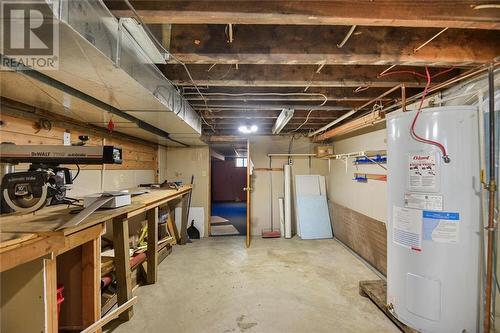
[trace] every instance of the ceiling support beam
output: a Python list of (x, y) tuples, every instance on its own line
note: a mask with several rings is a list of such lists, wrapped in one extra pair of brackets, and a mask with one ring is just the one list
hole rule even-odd
[(269, 64), (352, 65), (390, 65), (394, 64), (424, 66), (467, 66), (491, 62), (500, 52), (497, 32), (493, 30), (465, 30), (449, 29), (417, 52), (413, 51), (434, 36), (440, 30), (433, 28), (358, 27), (344, 48), (337, 48), (336, 43), (343, 38), (350, 27), (276, 25), (237, 25), (234, 29), (237, 37), (230, 45), (226, 41), (224, 26), (202, 25), (173, 25), (170, 51), (184, 63), (218, 64), (213, 70), (221, 64), (239, 64), (240, 71), (243, 64)]
[[(196, 84), (200, 87), (245, 87), (243, 92), (247, 92), (247, 87), (264, 87), (271, 88), (294, 87), (303, 88), (307, 86), (311, 89), (306, 92), (295, 93), (288, 97), (305, 97), (313, 95), (312, 88), (317, 87), (343, 88), (347, 87), (352, 89), (348, 93), (354, 97), (362, 95), (354, 93), (354, 88), (360, 86), (378, 87), (389, 88), (404, 82), (408, 88), (423, 88), (426, 81), (410, 74), (387, 75), (379, 78), (378, 75), (385, 70), (388, 66), (375, 66), (371, 65), (361, 66), (331, 65), (325, 66), (319, 74), (315, 72), (317, 66), (311, 65), (240, 65), (238, 70), (235, 70), (233, 65), (222, 65), (214, 67), (209, 73), (207, 69), (211, 66), (190, 64), (188, 68)], [(194, 85), (182, 65), (164, 65), (159, 67), (167, 78), (177, 85), (188, 87)], [(436, 78), (435, 82), (441, 82), (458, 74), (461, 69), (456, 69)], [(278, 97), (280, 94), (254, 95), (249, 92), (240, 96), (249, 98)], [(422, 68), (402, 66), (392, 70), (395, 71), (413, 71), (424, 73)], [(431, 75), (443, 70), (443, 68), (431, 68)], [(342, 94), (339, 93), (331, 97), (346, 97), (347, 88)], [(195, 98), (199, 96), (196, 90), (189, 93)], [(217, 96), (231, 97), (231, 95), (220, 94)]]
[[(373, 26), (428, 27), (440, 28), (500, 29), (500, 24), (497, 11), (493, 10), (475, 9), (474, 1), (377, 1), (271, 1), (259, 2), (257, 6), (254, 1), (189, 1), (185, 0), (155, 1), (136, 0), (131, 1), (143, 19), (147, 23), (186, 24), (275, 24), (314, 25), (350, 25)], [(112, 9), (115, 15), (131, 17), (131, 13), (121, 1), (106, 0), (106, 4)]]

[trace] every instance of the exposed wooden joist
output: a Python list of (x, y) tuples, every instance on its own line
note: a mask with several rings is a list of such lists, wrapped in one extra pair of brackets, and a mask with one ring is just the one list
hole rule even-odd
[[(188, 67), (197, 86), (215, 87), (219, 86), (232, 87), (302, 87), (350, 87), (354, 88), (359, 86), (382, 87), (392, 87), (404, 81), (407, 88), (425, 87), (425, 81), (412, 75), (405, 74), (397, 75), (390, 75), (380, 78), (376, 77), (388, 66), (356, 66), (338, 65), (324, 66), (320, 73), (315, 73), (317, 66), (311, 65), (240, 65), (237, 71), (234, 65), (218, 65), (207, 71), (210, 66), (192, 64)], [(159, 67), (163, 72), (174, 84), (182, 86), (192, 86), (192, 82), (181, 65), (165, 65)], [(435, 79), (439, 82), (458, 74), (459, 70), (457, 69)], [(402, 66), (395, 69), (422, 72), (422, 68)], [(438, 72), (443, 68), (434, 68), (432, 72)], [(353, 90), (348, 95), (354, 95)], [(340, 94), (336, 95), (340, 99)]]
[(171, 52), (184, 63), (216, 64), (302, 64), (389, 65), (387, 64), (440, 66), (457, 65), (465, 66), (491, 62), (500, 52), (500, 45), (497, 32), (493, 30), (467, 30), (449, 29), (444, 33), (416, 53), (412, 51), (437, 33), (438, 29), (428, 28), (358, 27), (357, 31), (342, 48), (337, 48), (336, 43), (343, 39), (349, 27), (272, 25), (240, 25), (233, 28), (235, 37), (231, 45), (227, 43), (223, 26), (205, 25), (172, 25)]
[[(255, 1), (154, 1), (136, 0), (132, 2), (143, 19), (148, 23), (189, 24), (284, 24), (309, 25), (352, 25), (377, 26), (430, 27), (441, 28), (500, 29), (500, 22), (497, 10), (475, 10), (474, 5), (483, 2), (477, 1), (413, 1), (409, 0), (393, 1), (382, 0), (374, 1), (363, 0), (354, 2), (348, 1), (259, 1), (257, 6)], [(132, 16), (121, 1), (105, 1), (114, 11), (115, 15), (122, 16)]]
[[(240, 103), (231, 101), (221, 102), (217, 101), (213, 103), (207, 103), (209, 110), (217, 111), (218, 110), (277, 110), (281, 111), (284, 108), (292, 108), (296, 110), (308, 110), (312, 108), (316, 110), (335, 111), (343, 111), (350, 110), (351, 106), (346, 102), (341, 105), (325, 105), (319, 106), (319, 102), (308, 104), (296, 104), (274, 103), (269, 102), (263, 103)], [(191, 105), (194, 109), (199, 110), (207, 110), (205, 103), (192, 103)], [(359, 105), (359, 103), (355, 103), (355, 105)]]
[[(387, 90), (387, 88), (379, 87), (372, 87), (369, 89), (354, 93), (355, 87), (309, 87), (305, 95), (310, 94), (323, 94), (332, 99), (332, 100), (346, 98), (367, 98), (371, 99), (380, 95)], [(252, 86), (238, 87), (199, 86), (199, 88), (203, 94), (208, 93), (280, 93), (304, 93), (304, 87), (256, 87)], [(182, 86), (182, 92), (185, 97), (194, 96), (200, 96), (193, 86)], [(413, 95), (422, 91), (422, 88), (410, 88), (406, 87), (407, 96)], [(401, 98), (400, 92), (396, 92), (389, 96), (391, 98)], [(397, 70), (398, 66), (394, 69)], [(420, 68), (419, 70), (424, 70)]]
[[(239, 101), (254, 102), (258, 101), (267, 102), (280, 102), (284, 103), (297, 102), (301, 102), (305, 101), (314, 102), (322, 101), (325, 99), (319, 95), (313, 95), (300, 97), (286, 96), (220, 96), (208, 94), (204, 94), (204, 99), (198, 94), (187, 94), (183, 95), (186, 100), (195, 102), (196, 101), (201, 101), (205, 100), (223, 102), (230, 102)], [(327, 96), (328, 101), (343, 102), (365, 102), (373, 99), (370, 97), (337, 97)], [(387, 98), (383, 100), (388, 101), (393, 99)]]

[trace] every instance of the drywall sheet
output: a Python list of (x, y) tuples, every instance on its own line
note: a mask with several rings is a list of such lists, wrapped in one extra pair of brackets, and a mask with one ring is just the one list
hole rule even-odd
[(326, 195), (326, 190), (325, 177), (318, 175), (297, 175), (295, 179), (296, 183), (296, 195), (301, 196)]
[(326, 196), (297, 196), (297, 219), (300, 226), (300, 237), (303, 239), (316, 239), (331, 238), (333, 237), (330, 220)]
[[(203, 207), (191, 207), (189, 211), (188, 220), (188, 229), (194, 219), (194, 225), (200, 233), (200, 237), (204, 237), (204, 227), (205, 215)], [(182, 207), (175, 207), (175, 222), (178, 230), (181, 231), (182, 211)]]
[(385, 275), (387, 271), (387, 235), (386, 226), (384, 222), (374, 219), (336, 203), (332, 202), (332, 224), (335, 237), (351, 249), (376, 268), (380, 272)]

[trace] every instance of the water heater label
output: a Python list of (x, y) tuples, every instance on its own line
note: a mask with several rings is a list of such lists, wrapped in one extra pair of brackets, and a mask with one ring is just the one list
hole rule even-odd
[(421, 251), (422, 247), (422, 211), (417, 209), (412, 209), (393, 206), (393, 241), (397, 244), (410, 249), (418, 251)]
[(418, 193), (405, 193), (404, 198), (405, 207), (425, 210), (442, 211), (443, 209), (443, 196), (441, 195), (428, 194)]
[(460, 216), (458, 212), (445, 212), (427, 211), (423, 210), (423, 239), (443, 243), (458, 243), (459, 239), (459, 226)]
[(408, 171), (409, 177), (409, 190), (426, 191), (433, 190), (437, 190), (437, 169), (436, 158), (435, 154), (416, 153), (418, 154), (410, 154), (409, 157)]

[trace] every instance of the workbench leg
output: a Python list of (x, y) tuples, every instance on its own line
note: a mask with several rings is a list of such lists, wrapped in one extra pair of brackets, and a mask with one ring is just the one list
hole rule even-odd
[(172, 244), (179, 244), (180, 242), (180, 236), (175, 223), (173, 214), (174, 210), (167, 203), (168, 212), (167, 225), (170, 235), (174, 238), (175, 242)]
[[(128, 220), (119, 217), (113, 219), (113, 232), (114, 254), (115, 254), (114, 261), (117, 283), (117, 298), (118, 306), (122, 305), (132, 298), (131, 274), (130, 263), (129, 241)], [(133, 308), (131, 307), (122, 313), (119, 318), (122, 320), (127, 321), (131, 319), (133, 315)]]
[(88, 327), (101, 318), (101, 313), (100, 276), (101, 259), (100, 256), (101, 240), (99, 235), (99, 237), (82, 245), (82, 295), (86, 295), (82, 299), (82, 323), (84, 327)]
[(189, 221), (188, 220), (189, 216), (187, 215), (189, 214), (188, 209), (188, 204), (190, 192), (183, 196), (181, 201), (182, 207), (182, 218), (180, 234), (180, 245), (184, 245), (186, 244), (188, 240), (188, 236), (187, 231)]
[(47, 311), (47, 332), (51, 333), (58, 332), (57, 309), (57, 270), (56, 261), (55, 257), (51, 259), (43, 259), (44, 264), (45, 284), (45, 292)]
[(148, 231), (147, 238), (147, 276), (146, 280), (147, 284), (152, 284), (156, 283), (157, 279), (158, 255), (158, 207), (156, 207), (147, 211), (147, 224)]

